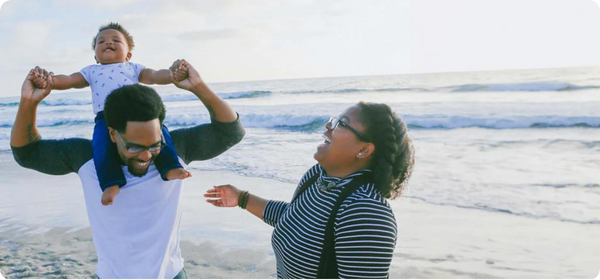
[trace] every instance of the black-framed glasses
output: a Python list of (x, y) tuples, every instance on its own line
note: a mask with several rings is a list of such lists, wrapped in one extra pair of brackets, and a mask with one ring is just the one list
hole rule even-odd
[(363, 141), (368, 142), (370, 142), (369, 138), (365, 135), (354, 128), (345, 122), (335, 117), (331, 117), (328, 121), (327, 123), (330, 124), (330, 127), (333, 131), (338, 125), (348, 129), (354, 133), (357, 137)]
[(138, 154), (143, 152), (147, 150), (151, 153), (155, 153), (158, 152), (163, 149), (166, 145), (166, 143), (164, 139), (164, 137), (161, 133), (161, 141), (159, 145), (157, 145), (149, 147), (141, 145), (127, 143), (122, 137), (120, 133), (116, 131), (118, 137), (126, 149), (128, 153), (134, 154)]

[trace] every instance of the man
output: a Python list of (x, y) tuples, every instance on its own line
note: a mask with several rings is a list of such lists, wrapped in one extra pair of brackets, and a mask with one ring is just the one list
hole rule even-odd
[[(161, 127), (164, 116), (164, 105), (153, 89), (140, 85), (133, 85), (122, 88), (110, 95), (105, 104), (105, 113), (112, 141), (116, 144), (127, 181), (112, 207), (104, 207), (99, 202), (102, 194), (92, 159), (91, 140), (76, 138), (57, 140), (42, 140), (36, 125), (36, 113), (38, 104), (51, 92), (53, 74), (37, 67), (29, 73), (23, 84), (18, 112), (11, 134), (11, 145), (14, 157), (21, 166), (49, 174), (58, 175), (76, 172), (81, 179), (88, 216), (98, 256), (97, 277), (102, 278), (186, 278), (179, 246), (179, 232), (181, 216), (182, 180), (164, 181), (152, 163), (164, 142)], [(204, 160), (217, 156), (243, 139), (244, 130), (235, 111), (206, 85), (194, 68), (185, 61), (176, 61), (170, 70), (188, 71), (188, 78), (179, 82), (174, 82), (176, 86), (194, 93), (202, 102), (211, 115), (211, 123), (172, 131), (171, 136), (181, 161), (187, 164), (196, 160)], [(32, 83), (36, 79), (45, 79), (48, 84), (44, 89), (35, 88)]]

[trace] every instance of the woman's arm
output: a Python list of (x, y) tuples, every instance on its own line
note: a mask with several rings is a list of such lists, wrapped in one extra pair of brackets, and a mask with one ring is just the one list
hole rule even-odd
[[(233, 207), (238, 206), (239, 201), (242, 191), (236, 187), (231, 185), (222, 185), (220, 186), (214, 186), (213, 189), (209, 189), (204, 195), (204, 197), (209, 198), (206, 201), (218, 207)], [(256, 195), (249, 194), (248, 200), (245, 209), (257, 217), (263, 220), (263, 215), (268, 201)]]
[[(248, 194), (248, 200), (245, 209), (271, 226), (275, 226), (286, 209), (289, 203), (280, 201), (266, 200), (254, 194)], [(203, 196), (209, 199), (205, 200), (217, 207), (234, 207), (239, 205), (241, 195), (242, 191), (231, 185), (222, 185), (220, 186), (216, 186), (208, 190)]]

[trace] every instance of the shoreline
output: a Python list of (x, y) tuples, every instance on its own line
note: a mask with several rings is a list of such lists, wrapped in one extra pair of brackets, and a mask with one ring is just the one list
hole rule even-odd
[[(516, 216), (509, 214), (430, 204), (414, 199), (404, 197), (390, 202), (394, 211), (398, 225), (398, 240), (390, 271), (390, 278), (592, 278), (598, 276), (600, 249), (600, 225), (586, 225)], [(65, 176), (51, 176), (20, 168), (15, 175), (7, 176), (0, 189), (9, 196), (0, 199), (0, 211), (9, 217), (0, 217), (0, 224), (14, 226), (0, 231), (0, 269), (6, 278), (88, 278), (94, 275), (96, 258), (78, 177), (73, 174)], [(275, 260), (270, 243), (272, 228), (247, 212), (237, 208), (217, 208), (205, 202), (202, 195), (210, 186), (229, 183), (268, 199), (289, 200), (296, 185), (270, 179), (242, 176), (229, 171), (194, 171), (194, 177), (186, 180), (182, 205), (183, 213), (180, 244), (189, 278), (275, 278)], [(64, 204), (50, 196), (62, 186), (69, 192)], [(44, 198), (35, 203), (17, 203), (32, 194)], [(3, 170), (15, 170), (16, 163), (2, 164)], [(77, 216), (60, 219), (66, 212)], [(11, 190), (8, 186), (21, 186)], [(20, 211), (11, 211), (17, 206)]]

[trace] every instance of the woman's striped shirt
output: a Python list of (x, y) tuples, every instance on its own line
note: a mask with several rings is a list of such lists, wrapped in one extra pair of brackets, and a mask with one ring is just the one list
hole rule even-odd
[[(321, 176), (321, 180), (326, 183), (334, 182), (337, 187), (330, 190), (322, 190), (316, 181), (291, 203), (279, 201), (268, 201), (263, 216), (265, 222), (275, 227), (272, 237), (272, 243), (277, 262), (277, 278), (316, 278), (323, 247), (326, 223), (343, 186), (359, 176), (372, 171), (362, 170), (343, 179), (327, 176), (321, 166), (317, 164), (307, 171), (300, 182), (298, 188), (313, 176)], [(341, 278), (387, 278), (392, 258), (397, 236), (397, 225), (391, 208), (380, 192), (375, 189), (373, 182), (362, 186), (342, 203), (335, 219), (334, 228), (336, 259), (338, 263), (338, 273)]]

